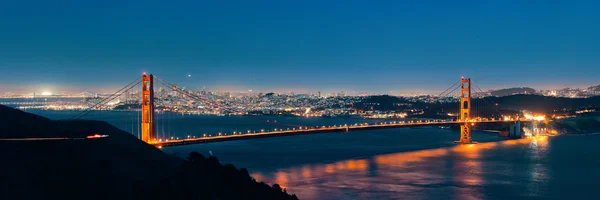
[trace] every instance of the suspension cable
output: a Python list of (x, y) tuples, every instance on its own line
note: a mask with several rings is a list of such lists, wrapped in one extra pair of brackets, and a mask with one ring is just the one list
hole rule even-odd
[[(440, 97), (441, 97), (449, 94), (453, 92), (454, 92), (454, 90), (446, 94), (443, 93), (445, 93), (451, 89), (457, 86), (458, 86), (458, 85), (460, 82), (460, 80), (458, 81), (444, 91), (437, 96)], [(456, 88), (455, 89), (456, 91)]]
[[(461, 87), (455, 87), (452, 91), (444, 95), (448, 95), (453, 93), (459, 88)], [(455, 95), (458, 96), (460, 95)], [(457, 92), (457, 94), (458, 94), (458, 93)], [(440, 95), (440, 97), (441, 97), (441, 96)]]
[[(502, 114), (495, 106), (499, 104), (497, 103), (491, 99), (490, 99), (483, 97), (484, 101), (486, 101), (491, 104), (492, 108), (499, 114), (502, 115)], [(473, 84), (481, 93), (484, 93), (483, 90), (480, 90), (482, 89), (477, 86), (479, 85)]]
[[(90, 111), (97, 106), (102, 104), (102, 105), (107, 103), (111, 101), (114, 96), (119, 93), (121, 93), (117, 96), (123, 95), (122, 94), (121, 92), (125, 89), (128, 89), (124, 91), (127, 91), (133, 87), (131, 87), (129, 86), (137, 82), (142, 77), (138, 77), (138, 78), (128, 84), (124, 87), (120, 89), (116, 92), (107, 97), (101, 101), (95, 104), (83, 111), (70, 118), (70, 120), (77, 119), (78, 119), (86, 115), (88, 115), (85, 113)], [(136, 85), (140, 83), (138, 82), (138, 83)], [(110, 99), (112, 99), (111, 100), (107, 100)], [(79, 116), (82, 115), (84, 115), (83, 116)]]
[[(193, 99), (198, 101), (203, 102), (210, 104), (218, 105), (218, 103), (216, 103), (189, 92), (179, 88), (175, 89), (174, 85), (170, 83), (155, 76), (156, 79), (162, 84), (172, 89), (172, 90), (189, 97)], [(283, 125), (285, 126), (298, 127), (304, 126), (305, 125), (291, 124), (287, 124), (275, 121), (271, 123)], [(224, 110), (232, 112), (236, 110), (225, 108), (224, 109)], [(252, 117), (258, 118), (262, 120), (264, 120), (264, 118), (256, 117), (258, 116), (254, 116)], [(222, 107), (218, 108), (221, 109)]]
[[(85, 111), (71, 118), (70, 120), (74, 120), (79, 119), (85, 116), (94, 111), (94, 110), (91, 109), (95, 107), (100, 104), (99, 103), (103, 102), (105, 102), (101, 104), (101, 106), (104, 105), (109, 102), (120, 96), (125, 92), (128, 91), (134, 87), (135, 87), (141, 83), (142, 82), (136, 82), (138, 83), (137, 84), (129, 86), (125, 91), (121, 92), (121, 94), (115, 95), (118, 93), (115, 93), (104, 100), (91, 107), (89, 108)], [(137, 81), (137, 79), (135, 80)]]

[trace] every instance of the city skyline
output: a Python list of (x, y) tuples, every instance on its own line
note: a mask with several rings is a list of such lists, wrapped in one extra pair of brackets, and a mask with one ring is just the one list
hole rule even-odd
[[(439, 89), (429, 90), (423, 89), (410, 85), (400, 85), (392, 90), (387, 91), (379, 90), (368, 90), (336, 89), (326, 89), (322, 90), (307, 88), (292, 88), (277, 87), (262, 89), (254, 89), (249, 87), (227, 86), (218, 86), (208, 87), (205, 85), (195, 86), (191, 85), (180, 85), (187, 89), (200, 91), (204, 90), (209, 91), (216, 91), (238, 93), (267, 93), (271, 92), (278, 93), (289, 93), (308, 94), (321, 92), (323, 94), (339, 93), (343, 92), (350, 95), (371, 94), (409, 95), (436, 95), (443, 91), (443, 87), (447, 87), (452, 84), (448, 83), (439, 87)], [(76, 86), (59, 86), (56, 84), (40, 84), (32, 86), (11, 86), (7, 84), (0, 88), (0, 93), (26, 94), (30, 94), (34, 93), (39, 94), (45, 93), (58, 94), (64, 93), (69, 94), (88, 92), (93, 93), (111, 93), (116, 91), (120, 88), (118, 86), (104, 87), (85, 87), (81, 88)], [(494, 86), (480, 89), (487, 91), (491, 91), (512, 88), (532, 88), (538, 91), (548, 90), (575, 89), (586, 89), (586, 88), (600, 85), (600, 81), (599, 83), (590, 85), (580, 84), (573, 86), (566, 84), (555, 86), (538, 87), (522, 86)], [(163, 87), (159, 85), (157, 88)], [(120, 83), (125, 85), (125, 82)]]
[[(253, 90), (237, 90), (213, 88), (191, 88), (184, 85), (177, 85), (184, 90), (198, 92), (209, 92), (220, 95), (226, 94), (234, 96), (245, 95), (251, 95), (250, 96), (270, 93), (291, 95), (308, 95), (325, 96), (362, 96), (385, 95), (409, 97), (412, 96), (437, 96), (441, 93), (423, 92), (392, 91), (386, 92), (360, 91), (347, 90), (329, 91), (294, 90), (280, 89), (259, 91)], [(509, 94), (512, 90), (516, 94), (535, 94), (539, 95), (577, 98), (593, 96), (597, 96), (600, 91), (600, 84), (591, 86), (576, 88), (557, 88), (545, 89), (526, 87), (517, 87), (494, 89), (489, 89), (481, 90), (476, 85), (474, 97), (491, 96), (499, 95), (502, 96)], [(0, 97), (12, 97), (21, 96), (25, 97), (38, 96), (73, 96), (108, 95), (120, 89), (116, 88), (115, 89), (102, 91), (91, 91), (87, 90), (79, 91), (51, 90), (47, 89), (34, 91), (20, 92), (10, 91), (0, 93)], [(170, 90), (169, 87), (158, 83), (155, 87), (155, 91)], [(134, 87), (129, 91), (137, 93), (141, 92), (141, 88)], [(534, 89), (534, 93), (528, 93)], [(447, 90), (443, 92), (449, 92)]]
[[(597, 76), (600, 72), (598, 53), (598, 16), (593, 13), (600, 5), (596, 2), (566, 3), (562, 1), (520, 2), (516, 8), (510, 1), (462, 2), (428, 1), (424, 2), (405, 2), (383, 1), (379, 3), (336, 1), (327, 2), (313, 1), (301, 5), (290, 2), (189, 2), (165, 4), (159, 2), (133, 1), (127, 4), (106, 1), (94, 2), (35, 1), (35, 3), (11, 2), (0, 8), (0, 92), (88, 91), (111, 92), (146, 71), (176, 83), (197, 89), (206, 88), (235, 91), (326, 92), (431, 93), (440, 92), (463, 76), (471, 78), (484, 90), (517, 87), (530, 87), (538, 89), (579, 88), (598, 85)], [(31, 15), (21, 15), (26, 9)]]

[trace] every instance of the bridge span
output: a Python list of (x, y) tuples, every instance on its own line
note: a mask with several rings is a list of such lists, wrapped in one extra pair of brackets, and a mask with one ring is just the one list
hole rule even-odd
[(336, 132), (343, 132), (380, 129), (397, 128), (423, 127), (426, 126), (458, 126), (463, 125), (466, 123), (472, 125), (480, 123), (505, 123), (528, 122), (532, 120), (524, 119), (511, 120), (493, 119), (483, 119), (481, 120), (473, 120), (468, 122), (462, 121), (434, 120), (399, 121), (389, 122), (385, 122), (374, 124), (364, 123), (360, 124), (324, 126), (314, 128), (308, 127), (302, 127), (290, 129), (275, 129), (272, 131), (250, 132), (237, 132), (226, 134), (220, 133), (219, 135), (211, 136), (207, 136), (196, 138), (190, 138), (154, 141), (149, 141), (148, 143), (159, 148), (204, 143), (209, 143), (242, 140), (264, 138), (271, 137), (288, 136), (323, 133)]
[[(192, 101), (219, 110), (236, 112), (234, 110), (228, 110), (228, 108), (223, 108), (220, 103), (204, 97), (199, 96), (188, 90), (180, 89), (177, 85), (144, 73), (141, 77), (139, 77), (106, 98), (74, 116), (70, 119), (80, 119), (96, 109), (112, 101), (140, 84), (142, 85), (139, 124), (138, 128), (142, 135), (137, 137), (147, 143), (159, 147), (174, 146), (201, 143), (205, 143), (238, 140), (270, 137), (320, 133), (327, 132), (341, 132), (389, 128), (397, 128), (427, 126), (460, 126), (460, 137), (457, 143), (464, 144), (469, 144), (473, 143), (471, 136), (471, 129), (477, 123), (518, 123), (510, 129), (512, 130), (520, 127), (519, 121), (530, 121), (518, 116), (505, 116), (491, 104), (485, 108), (472, 107), (472, 82), (470, 78), (461, 77), (461, 79), (440, 94), (441, 97), (451, 94), (458, 90), (457, 120), (441, 120), (410, 121), (372, 124), (349, 124), (334, 126), (310, 127), (300, 126), (296, 128), (288, 129), (276, 129), (272, 131), (249, 132), (234, 132), (229, 134), (207, 135), (200, 137), (189, 137), (182, 139), (161, 139), (157, 137), (157, 131), (155, 118), (156, 106), (155, 108), (154, 82), (155, 78), (159, 83), (163, 84), (164, 88), (169, 88), (182, 96), (188, 97)], [(493, 109), (497, 115), (482, 114), (482, 109)], [(503, 119), (490, 118), (502, 115)], [(483, 91), (475, 85), (481, 93)], [(476, 113), (471, 113), (473, 109)]]

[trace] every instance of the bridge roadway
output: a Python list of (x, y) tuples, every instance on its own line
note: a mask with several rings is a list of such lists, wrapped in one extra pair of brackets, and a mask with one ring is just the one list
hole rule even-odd
[[(195, 138), (190, 138), (160, 141), (151, 142), (150, 144), (159, 148), (172, 146), (191, 145), (189, 144), (207, 143), (229, 141), (239, 140), (254, 139), (270, 137), (287, 136), (333, 132), (342, 132), (364, 130), (382, 129), (391, 128), (421, 127), (424, 126), (446, 126), (457, 125), (465, 123), (513, 123), (518, 120), (482, 119), (484, 120), (471, 121), (467, 122), (461, 121), (433, 120), (426, 120), (403, 122), (395, 122), (372, 124), (368, 124), (366, 123), (360, 124), (333, 126), (324, 126), (320, 128), (314, 128), (300, 127), (298, 130), (294, 129), (286, 130), (280, 129), (276, 131), (253, 133), (235, 133), (227, 135), (223, 135)], [(532, 120), (522, 119), (521, 122), (528, 122)]]

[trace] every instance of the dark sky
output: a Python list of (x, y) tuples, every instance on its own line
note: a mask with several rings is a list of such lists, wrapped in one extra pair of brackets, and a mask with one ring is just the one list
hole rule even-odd
[(463, 76), (470, 77), (482, 88), (496, 88), (518, 86), (528, 86), (540, 88), (589, 86), (600, 84), (600, 1), (588, 0), (527, 0), (450, 1), (446, 0), (384, 1), (323, 0), (223, 1), (194, 0), (180, 1), (130, 0), (126, 1), (44, 0), (0, 1), (0, 91), (43, 91), (112, 90), (129, 82), (144, 72), (153, 73), (171, 82), (195, 88), (276, 91), (321, 91), (430, 92), (443, 90)]

